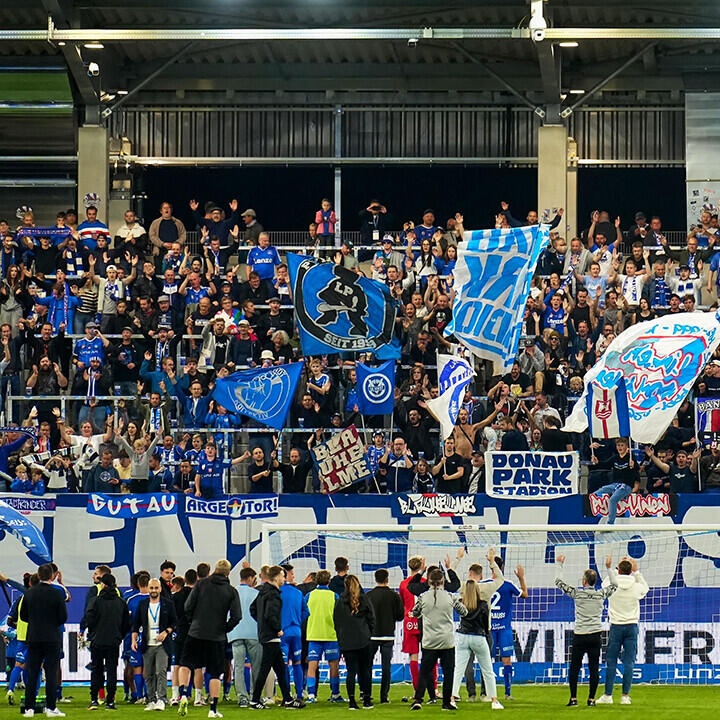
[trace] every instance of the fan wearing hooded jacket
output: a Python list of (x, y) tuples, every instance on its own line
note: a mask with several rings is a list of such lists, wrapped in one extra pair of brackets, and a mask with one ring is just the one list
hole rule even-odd
[[(637, 650), (638, 624), (640, 616), (640, 601), (648, 594), (649, 586), (639, 570), (637, 560), (624, 557), (617, 565), (617, 589), (608, 602), (610, 625), (610, 630), (606, 655), (605, 692), (597, 701), (598, 704), (612, 704), (613, 700), (612, 695), (618, 658), (622, 649), (623, 674), (621, 704), (631, 704), (630, 693)], [(609, 574), (603, 581), (602, 587), (607, 588), (613, 581)]]

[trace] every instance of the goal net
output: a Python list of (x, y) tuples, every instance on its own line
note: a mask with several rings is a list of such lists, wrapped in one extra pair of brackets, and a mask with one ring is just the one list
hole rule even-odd
[[(407, 574), (407, 559), (418, 554), (426, 558), (427, 565), (444, 565), (448, 556), (462, 581), (471, 563), (483, 563), (485, 577), (491, 576), (485, 555), (492, 546), (504, 559), (506, 580), (519, 584), (514, 570), (522, 564), (530, 597), (516, 599), (514, 607), (514, 682), (565, 683), (574, 616), (573, 602), (555, 587), (556, 554), (564, 555), (563, 579), (579, 586), (585, 568), (596, 569), (601, 579), (606, 577), (605, 558), (611, 556), (614, 567), (624, 556), (635, 559), (650, 588), (641, 608), (635, 678), (639, 682), (687, 684), (720, 683), (720, 526), (618, 524), (613, 526), (527, 526), (475, 525), (299, 526), (264, 524), (262, 535), (263, 564), (292, 563), (298, 584), (309, 573), (325, 568), (333, 572), (335, 557), (342, 556), (349, 559), (350, 572), (357, 575), (366, 590), (374, 586), (374, 571), (380, 567), (389, 570), (391, 587), (396, 588)], [(407, 679), (406, 657), (400, 652), (400, 623), (395, 651), (393, 678)], [(605, 608), (604, 631), (610, 627)], [(456, 560), (461, 547), (466, 555)]]

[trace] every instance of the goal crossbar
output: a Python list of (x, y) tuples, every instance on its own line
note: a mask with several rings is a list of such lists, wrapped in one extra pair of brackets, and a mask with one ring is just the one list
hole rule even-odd
[(269, 543), (271, 534), (284, 531), (356, 535), (379, 533), (421, 533), (426, 534), (455, 532), (518, 533), (595, 533), (609, 537), (614, 533), (671, 533), (680, 534), (720, 532), (720, 523), (680, 524), (672, 524), (661, 522), (641, 522), (609, 524), (512, 524), (449, 524), (445, 523), (371, 524), (298, 524), (265, 522), (261, 528), (262, 552), (263, 565), (269, 563)]

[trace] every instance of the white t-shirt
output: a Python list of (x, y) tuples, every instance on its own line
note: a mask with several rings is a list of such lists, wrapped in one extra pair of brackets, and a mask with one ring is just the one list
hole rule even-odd
[(619, 274), (617, 277), (619, 278), (622, 284), (622, 293), (628, 305), (633, 306), (639, 305), (644, 280), (644, 276), (640, 276), (636, 275), (631, 277), (626, 275)]
[(97, 463), (99, 459), (99, 449), (105, 434), (96, 434), (88, 438), (81, 435), (71, 435), (71, 440), (72, 446), (80, 448), (78, 460), (78, 468), (81, 470), (88, 470), (93, 468)]

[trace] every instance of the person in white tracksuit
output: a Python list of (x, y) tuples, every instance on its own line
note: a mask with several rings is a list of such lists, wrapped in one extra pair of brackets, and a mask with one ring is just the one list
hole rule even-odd
[[(637, 650), (638, 624), (640, 616), (640, 601), (648, 594), (649, 586), (639, 571), (636, 560), (625, 557), (618, 563), (616, 579), (617, 589), (608, 601), (610, 628), (606, 658), (605, 693), (597, 700), (597, 704), (613, 704), (612, 695), (618, 658), (622, 649), (623, 674), (621, 704), (631, 704), (630, 693)], [(602, 588), (609, 587), (612, 581), (609, 575), (603, 580)], [(610, 569), (610, 557), (606, 562), (606, 568)]]

